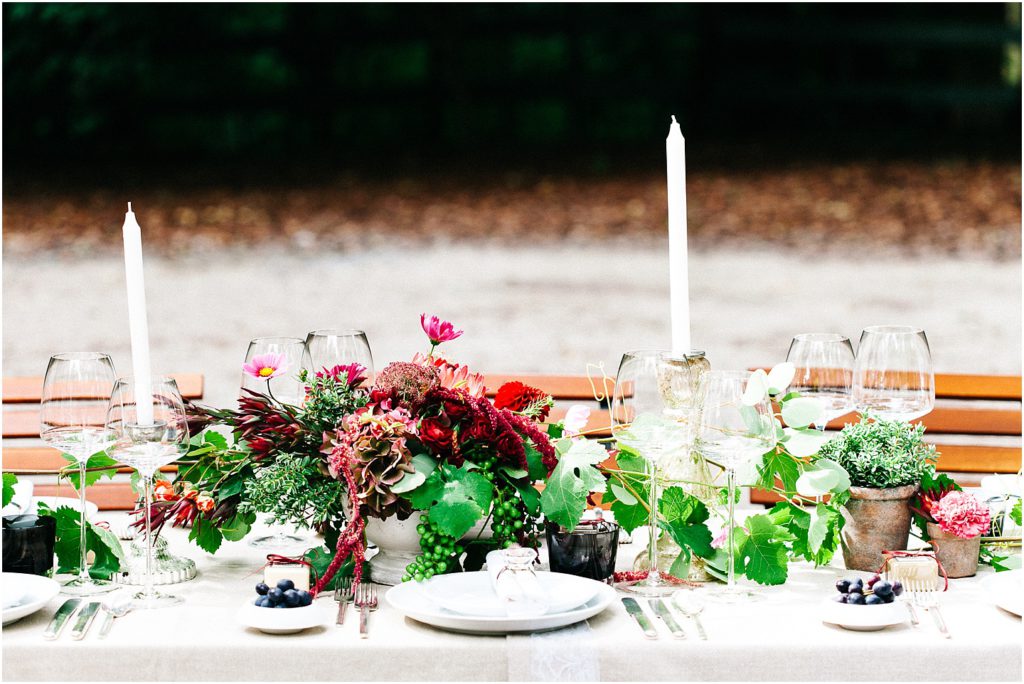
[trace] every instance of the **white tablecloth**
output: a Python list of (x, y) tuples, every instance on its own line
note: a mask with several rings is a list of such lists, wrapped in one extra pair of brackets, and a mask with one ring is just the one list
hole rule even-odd
[[(263, 555), (245, 542), (224, 544), (216, 556), (209, 556), (186, 541), (183, 530), (164, 530), (174, 552), (195, 559), (200, 570), (197, 579), (168, 588), (188, 600), (183, 606), (155, 611), (137, 611), (117, 621), (107, 640), (96, 639), (97, 626), (84, 641), (73, 642), (66, 633), (54, 643), (42, 639), (42, 630), (65, 597), (57, 597), (43, 610), (3, 629), (3, 680), (557, 680), (945, 680), (1021, 680), (1022, 620), (991, 605), (978, 581), (992, 571), (985, 567), (976, 578), (951, 581), (951, 591), (943, 597), (943, 611), (954, 638), (942, 640), (926, 613), (918, 629), (906, 624), (871, 633), (853, 632), (822, 623), (817, 608), (838, 577), (852, 574), (840, 568), (815, 569), (798, 563), (785, 586), (763, 589), (765, 600), (742, 606), (708, 605), (703, 618), (710, 640), (698, 641), (692, 624), (678, 616), (690, 638), (677, 642), (656, 619), (660, 640), (645, 640), (619, 603), (585, 623), (563, 630), (533, 635), (475, 636), (449, 633), (404, 618), (384, 604), (370, 617), (371, 638), (361, 641), (352, 611), (344, 627), (326, 626), (291, 635), (271, 636), (243, 627), (235, 620), (240, 604), (252, 597)], [(619, 560), (631, 561), (637, 549), (622, 545)], [(331, 597), (317, 599), (333, 606)]]

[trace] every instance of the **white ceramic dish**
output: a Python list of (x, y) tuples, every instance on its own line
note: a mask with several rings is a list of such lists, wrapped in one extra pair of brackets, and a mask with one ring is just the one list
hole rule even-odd
[(328, 623), (332, 616), (323, 606), (316, 603), (307, 606), (282, 609), (259, 607), (255, 606), (250, 599), (239, 609), (238, 619), (241, 624), (269, 634), (291, 634)]
[(434, 602), (412, 581), (390, 588), (384, 598), (390, 606), (407, 617), (446, 630), (464, 633), (498, 635), (519, 632), (530, 632), (554, 629), (577, 623), (600, 613), (616, 600), (616, 593), (613, 587), (583, 578), (572, 578), (584, 582), (589, 582), (597, 585), (597, 592), (584, 604), (560, 613), (550, 613), (537, 617), (496, 617), (464, 615), (447, 610)]
[(823, 602), (821, 608), (822, 621), (828, 623), (837, 625), (845, 629), (856, 631), (877, 631), (889, 626), (906, 622), (909, 615), (906, 607), (897, 600), (892, 603), (876, 605), (854, 605), (838, 603), (830, 598)]
[[(428, 598), (441, 607), (452, 612), (470, 616), (491, 617), (506, 617), (507, 612), (502, 600), (495, 594), (489, 572), (470, 572), (439, 575), (417, 586)], [(602, 585), (597, 582), (562, 573), (538, 572), (536, 576), (541, 589), (546, 593), (549, 606), (546, 614), (562, 613), (582, 605), (594, 597)]]
[(44, 606), (55, 596), (59, 593), (60, 587), (56, 581), (42, 576), (19, 573), (6, 573), (2, 574), (2, 625), (7, 625), (35, 612)]
[(1019, 569), (994, 574), (984, 578), (980, 583), (990, 601), (1000, 608), (1020, 617), (1024, 608), (1024, 570)]

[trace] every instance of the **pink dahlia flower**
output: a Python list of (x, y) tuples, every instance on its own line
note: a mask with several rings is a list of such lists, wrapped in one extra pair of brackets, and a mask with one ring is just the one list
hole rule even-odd
[(255, 356), (250, 362), (243, 365), (243, 371), (254, 378), (268, 380), (283, 374), (289, 369), (285, 354), (268, 353)]
[(972, 495), (961, 491), (950, 491), (937, 502), (931, 509), (932, 516), (943, 531), (964, 539), (974, 538), (988, 531), (991, 519), (989, 508)]
[(456, 339), (463, 334), (462, 330), (456, 331), (452, 323), (448, 321), (442, 321), (436, 316), (431, 316), (428, 321), (425, 314), (421, 314), (421, 325), (433, 346)]

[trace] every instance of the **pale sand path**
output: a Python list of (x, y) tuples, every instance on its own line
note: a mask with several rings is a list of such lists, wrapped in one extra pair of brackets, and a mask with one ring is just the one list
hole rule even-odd
[[(665, 250), (605, 246), (508, 249), (488, 246), (438, 245), (305, 257), (271, 248), (206, 257), (149, 258), (146, 265), (154, 365), (156, 371), (198, 371), (207, 375), (207, 399), (223, 406), (234, 397), (247, 340), (258, 335), (301, 335), (317, 327), (360, 327), (368, 332), (378, 367), (426, 348), (417, 317), (424, 311), (452, 319), (467, 335), (447, 347), (449, 356), (489, 371), (584, 373), (588, 362), (603, 362), (612, 374), (622, 350), (668, 344), (668, 282)], [(1021, 373), (1021, 264), (946, 257), (814, 257), (768, 250), (746, 252), (718, 251), (691, 253), (693, 338), (719, 369), (782, 361), (793, 333), (837, 330), (855, 339), (863, 326), (882, 323), (912, 323), (928, 330), (937, 371)], [(80, 349), (107, 349), (122, 373), (131, 370), (122, 263), (119, 257), (68, 259), (43, 255), (3, 259), (3, 374), (41, 374), (51, 352)]]

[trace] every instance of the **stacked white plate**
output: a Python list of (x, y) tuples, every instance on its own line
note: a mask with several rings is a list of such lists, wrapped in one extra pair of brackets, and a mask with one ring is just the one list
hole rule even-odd
[(59, 593), (60, 588), (57, 582), (46, 577), (31, 574), (13, 573), (4, 572), (2, 576), (2, 623), (7, 625), (35, 612), (44, 606), (55, 596)]
[(560, 573), (538, 572), (537, 577), (540, 585), (550, 599), (547, 612), (539, 616), (523, 617), (509, 617), (503, 601), (494, 593), (489, 572), (470, 572), (438, 576), (424, 582), (407, 582), (391, 588), (384, 597), (389, 605), (406, 616), (420, 622), (451, 631), (479, 634), (502, 634), (556, 629), (582, 621), (603, 611), (616, 599), (614, 588), (596, 581)]
[(981, 583), (990, 601), (1000, 608), (1020, 617), (1024, 611), (1024, 570), (1009, 571), (999, 572), (984, 578)]

